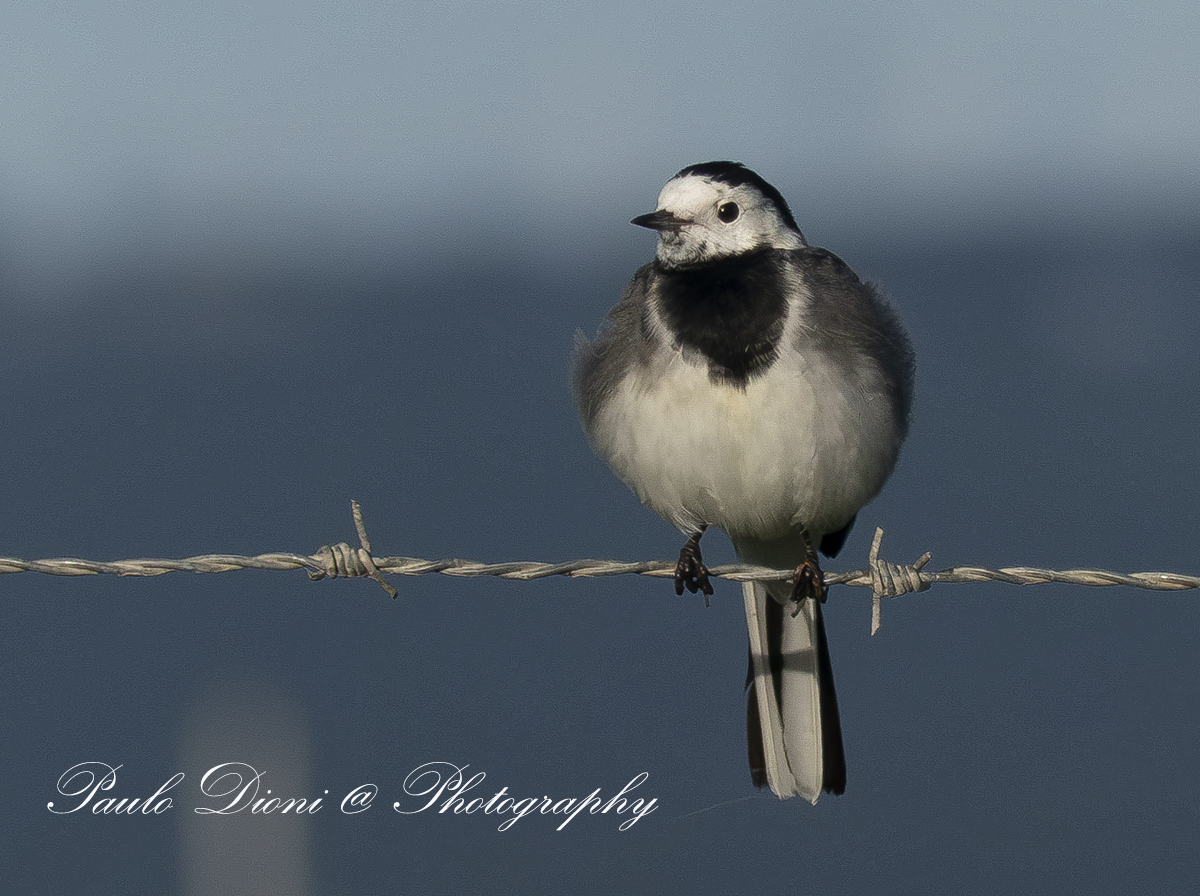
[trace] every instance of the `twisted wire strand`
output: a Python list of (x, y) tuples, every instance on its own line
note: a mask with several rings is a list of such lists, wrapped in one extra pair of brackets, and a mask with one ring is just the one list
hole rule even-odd
[[(0, 574), (31, 572), (62, 576), (82, 576), (102, 574), (148, 577), (174, 572), (215, 573), (242, 569), (287, 570), (305, 569), (316, 577), (354, 577), (357, 573), (327, 569), (317, 555), (270, 553), (251, 556), (216, 554), (177, 559), (146, 558), (111, 561), (95, 561), (76, 558), (55, 558), (36, 560), (0, 557)], [(673, 579), (676, 561), (627, 561), (584, 559), (555, 563), (530, 561), (484, 562), (457, 558), (434, 560), (406, 557), (373, 557), (374, 566), (381, 572), (409, 576), (440, 574), (465, 578), (485, 576), (524, 581), (557, 576), (576, 578), (628, 575)], [(988, 568), (961, 566), (940, 571), (919, 573), (922, 583), (959, 584), (994, 582), (1022, 585), (1057, 583), (1091, 586), (1124, 586), (1163, 591), (1200, 589), (1200, 577), (1164, 572), (1119, 573), (1100, 569), (1055, 570), (1024, 567)], [(736, 582), (755, 581), (783, 581), (791, 578), (795, 570), (779, 570), (744, 564), (728, 564), (709, 567), (709, 576)], [(874, 587), (874, 570), (866, 568), (825, 574), (825, 584)], [(907, 589), (894, 596), (919, 589)]]
[[(556, 563), (536, 562), (508, 562), (488, 563), (457, 558), (434, 560), (406, 557), (373, 557), (359, 504), (352, 501), (352, 511), (361, 547), (342, 543), (324, 547), (312, 555), (279, 552), (256, 555), (210, 554), (181, 559), (133, 559), (103, 562), (72, 558), (29, 560), (0, 557), (0, 574), (31, 572), (62, 576), (108, 575), (129, 576), (157, 576), (172, 572), (215, 573), (243, 569), (280, 570), (305, 569), (312, 580), (341, 577), (372, 577), (394, 598), (398, 591), (383, 577), (385, 573), (407, 576), (441, 574), (459, 577), (487, 576), (522, 581), (561, 576), (574, 578), (628, 575), (674, 578), (676, 561), (626, 561), (582, 559)], [(873, 592), (872, 635), (880, 628), (881, 599), (926, 590), (933, 584), (958, 584), (997, 582), (1020, 585), (1055, 583), (1089, 586), (1122, 586), (1161, 591), (1200, 589), (1200, 577), (1164, 572), (1121, 573), (1096, 569), (1053, 570), (1027, 567), (986, 568), (963, 566), (932, 572), (923, 571), (931, 556), (928, 552), (911, 565), (895, 564), (878, 558), (883, 532), (877, 528), (865, 569), (825, 573), (825, 584), (870, 587)], [(732, 581), (790, 581), (795, 570), (776, 570), (742, 563), (709, 567), (709, 576)]]

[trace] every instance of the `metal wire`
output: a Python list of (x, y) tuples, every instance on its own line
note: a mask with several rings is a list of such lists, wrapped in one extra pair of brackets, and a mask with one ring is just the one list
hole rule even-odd
[[(252, 556), (213, 554), (180, 559), (133, 559), (103, 562), (72, 558), (26, 560), (0, 557), (0, 574), (32, 572), (63, 576), (98, 575), (155, 576), (173, 572), (213, 573), (244, 569), (281, 570), (305, 569), (311, 579), (346, 577), (372, 577), (394, 598), (398, 592), (382, 575), (386, 573), (409, 576), (440, 574), (461, 577), (487, 576), (523, 581), (559, 576), (575, 578), (634, 574), (659, 578), (674, 578), (676, 561), (626, 561), (581, 559), (557, 563), (535, 562), (508, 562), (490, 563), (461, 559), (428, 560), (414, 557), (373, 557), (359, 504), (352, 500), (352, 512), (361, 545), (357, 548), (345, 543), (324, 547), (312, 555), (273, 553)], [(1162, 591), (1174, 591), (1200, 588), (1200, 577), (1164, 572), (1120, 573), (1096, 569), (1054, 570), (1024, 567), (993, 568), (957, 567), (927, 573), (924, 568), (931, 556), (928, 552), (911, 565), (895, 564), (878, 558), (883, 529), (876, 530), (866, 568), (842, 572), (825, 572), (824, 584), (870, 587), (873, 592), (872, 635), (880, 628), (881, 598), (926, 590), (933, 584), (996, 582), (1021, 585), (1056, 583), (1090, 586), (1123, 586)], [(741, 563), (709, 567), (709, 576), (738, 582), (790, 580), (795, 570), (776, 570)]]

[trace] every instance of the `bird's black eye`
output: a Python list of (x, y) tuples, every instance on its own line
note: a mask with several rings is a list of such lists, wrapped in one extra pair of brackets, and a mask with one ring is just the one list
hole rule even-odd
[(724, 223), (731, 223), (737, 219), (740, 213), (739, 206), (734, 202), (727, 202), (722, 204), (718, 207), (717, 214), (719, 220)]

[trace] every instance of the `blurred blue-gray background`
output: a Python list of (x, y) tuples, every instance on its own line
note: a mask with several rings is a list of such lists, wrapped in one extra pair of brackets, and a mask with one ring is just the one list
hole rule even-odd
[[(483, 559), (670, 558), (681, 543), (591, 456), (577, 425), (565, 382), (574, 331), (593, 332), (654, 240), (627, 223), (685, 163), (741, 159), (782, 190), (806, 235), (885, 287), (909, 324), (920, 360), (914, 429), (897, 472), (830, 569), (862, 566), (876, 524), (891, 560), (934, 551), (933, 568), (969, 564), (1200, 572), (1197, 447), (1200, 430), (1200, 14), (1190, 2), (885, 3), (414, 4), (351, 2), (2, 4), (0, 119), (0, 556), (114, 558), (299, 551), (354, 538), (348, 499), (362, 501), (377, 554)], [(3, 749), (7, 774), (0, 852), (11, 892), (599, 892), (1044, 893), (1181, 892), (1200, 874), (1200, 610), (1195, 595), (1062, 587), (946, 586), (884, 605), (884, 630), (870, 639), (868, 592), (835, 588), (826, 611), (849, 764), (848, 793), (812, 806), (753, 792), (744, 763), (745, 633), (738, 587), (719, 583), (711, 610), (659, 580), (400, 580), (396, 602), (369, 581), (310, 582), (300, 571), (149, 578), (0, 576)], [(623, 833), (611, 816), (527, 817), (503, 833), (495, 816), (392, 812), (408, 772), (435, 760), (486, 772), (485, 795), (609, 797), (641, 771), (659, 808)], [(203, 771), (232, 760), (253, 764), (276, 795), (327, 797), (315, 816), (197, 817)], [(178, 771), (187, 775), (164, 815), (51, 814), (59, 775), (81, 761), (122, 765), (111, 797), (146, 797)], [(344, 816), (335, 801), (364, 782), (380, 787), (371, 811)], [(733, 559), (719, 535), (705, 558)]]

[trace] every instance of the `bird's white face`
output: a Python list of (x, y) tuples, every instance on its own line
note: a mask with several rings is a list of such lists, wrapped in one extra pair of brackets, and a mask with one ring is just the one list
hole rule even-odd
[(698, 175), (688, 175), (670, 180), (659, 194), (656, 215), (668, 213), (671, 223), (655, 227), (659, 233), (657, 256), (664, 265), (677, 266), (708, 262), (765, 248), (800, 248), (806, 245), (801, 235), (787, 225), (775, 205), (751, 184), (733, 186)]

